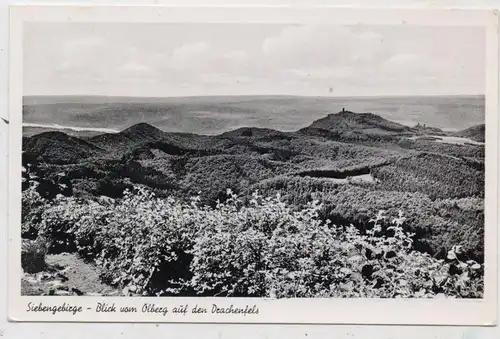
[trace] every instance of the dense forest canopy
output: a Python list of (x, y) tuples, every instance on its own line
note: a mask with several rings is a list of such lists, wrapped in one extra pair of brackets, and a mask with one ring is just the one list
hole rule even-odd
[[(279, 192), (298, 209), (316, 197), (325, 203), (322, 215), (343, 224), (352, 224), (361, 228), (378, 209), (393, 211), (404, 210), (410, 220), (409, 224), (417, 234), (419, 248), (433, 255), (442, 256), (451, 245), (458, 243), (463, 246), (470, 257), (481, 261), (483, 256), (484, 210), (484, 146), (479, 144), (450, 144), (424, 138), (429, 127), (409, 127), (389, 121), (374, 114), (343, 111), (325, 117), (296, 132), (285, 132), (262, 128), (242, 128), (213, 136), (165, 132), (149, 124), (141, 123), (117, 133), (82, 136), (72, 136), (62, 132), (50, 131), (23, 137), (23, 165), (30, 168), (30, 174), (43, 179), (39, 189), (43, 196), (53, 198), (59, 193), (71, 196), (86, 198), (102, 196), (121, 198), (125, 189), (138, 185), (148, 187), (160, 196), (187, 199), (199, 193), (203, 203), (212, 206), (226, 198), (226, 191), (229, 187), (238, 194), (249, 197), (255, 189), (265, 192)], [(457, 133), (477, 140), (484, 140), (484, 126)], [(65, 189), (62, 193), (57, 184), (64, 173)], [(30, 178), (26, 174), (24, 187), (28, 187)]]

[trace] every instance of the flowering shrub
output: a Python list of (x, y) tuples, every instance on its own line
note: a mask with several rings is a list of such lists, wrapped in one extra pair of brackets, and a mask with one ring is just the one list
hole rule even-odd
[[(33, 165), (29, 163), (22, 167), (22, 185), (23, 189), (22, 200), (22, 234), (23, 238), (31, 239), (35, 239), (44, 223), (47, 216), (47, 209), (51, 206), (57, 206), (63, 196), (62, 194), (71, 195), (71, 189), (67, 189), (71, 184), (64, 172), (57, 173), (55, 180), (48, 180), (39, 178)], [(51, 201), (56, 198), (55, 202)]]
[(85, 216), (92, 212), (92, 204), (83, 204), (73, 198), (67, 198), (60, 195), (53, 200), (47, 203), (42, 213), (41, 222), (38, 229), (38, 235), (46, 237), (49, 241), (49, 250), (51, 253), (70, 252), (76, 251), (74, 231), (78, 228), (77, 223)]
[(39, 229), (40, 234), (49, 238), (63, 239), (73, 244), (80, 254), (95, 261), (111, 284), (124, 288), (124, 292), (142, 295), (196, 295), (281, 297), (434, 297), (438, 295), (461, 298), (482, 297), (483, 266), (475, 262), (462, 260), (461, 247), (453, 247), (446, 259), (438, 260), (413, 248), (412, 234), (402, 231), (405, 220), (402, 213), (391, 219), (381, 211), (362, 232), (352, 226), (347, 227), (333, 225), (319, 217), (322, 206), (315, 200), (299, 211), (282, 201), (281, 197), (264, 197), (255, 193), (247, 204), (231, 191), (227, 191), (227, 199), (213, 208), (201, 205), (199, 196), (185, 202), (171, 198), (163, 199), (142, 188), (137, 188), (133, 191), (125, 191), (122, 199), (101, 198), (95, 201), (58, 197), (46, 206)]
[(135, 194), (129, 191), (125, 192), (124, 198), (117, 203), (110, 206), (104, 217), (97, 215), (85, 218), (81, 223), (82, 228), (76, 234), (79, 241), (93, 233), (94, 243), (90, 247), (99, 249), (95, 259), (97, 264), (107, 272), (112, 283), (122, 286), (127, 286), (136, 293), (149, 294), (162, 292), (161, 289), (180, 276), (184, 277), (188, 268), (188, 263), (183, 263), (186, 259), (185, 250), (191, 246), (196, 227), (203, 217), (203, 209), (198, 213), (192, 213), (197, 210), (196, 201), (189, 204), (177, 202), (173, 199), (163, 199), (155, 198), (154, 194), (139, 188)]
[(32, 182), (27, 189), (23, 191), (22, 198), (22, 209), (21, 213), (22, 220), (21, 233), (24, 238), (30, 239), (34, 239), (37, 237), (39, 224), (41, 223), (42, 219), (42, 215), (45, 208), (46, 200), (42, 198), (36, 190), (37, 186), (37, 182)]
[(432, 297), (438, 294), (456, 297), (481, 297), (481, 265), (471, 261), (466, 263), (461, 262), (450, 254), (447, 261), (433, 259), (430, 255), (412, 250), (412, 235), (401, 231), (404, 218), (401, 214), (388, 223), (382, 211), (372, 222), (374, 226), (363, 235), (353, 227), (340, 227), (321, 222), (317, 215), (322, 206), (316, 202), (310, 203), (307, 208), (299, 212), (294, 212), (281, 201), (279, 196), (273, 199), (265, 199), (255, 194), (251, 206), (238, 208), (239, 200), (234, 194), (224, 205), (217, 208), (224, 221), (203, 228), (198, 235), (192, 252), (194, 256), (191, 268), (194, 275), (190, 283), (194, 289), (205, 294), (209, 289), (219, 295), (235, 296), (286, 297)]
[(93, 260), (105, 273), (105, 278), (114, 285), (125, 287), (136, 293), (145, 294), (159, 293), (159, 286), (167, 286), (180, 275), (185, 278), (180, 272), (188, 270), (189, 262), (176, 265), (177, 261), (186, 261), (185, 249), (191, 246), (193, 232), (199, 219), (203, 217), (201, 208), (195, 214), (196, 199), (190, 204), (179, 203), (172, 199), (163, 199), (155, 198), (154, 194), (139, 187), (135, 192), (126, 191), (123, 198), (117, 202), (112, 199), (101, 197), (98, 201), (80, 200), (73, 198), (59, 197), (46, 209), (39, 233), (61, 240), (61, 234), (66, 234), (65, 241), (72, 241), (77, 251), (83, 256)]

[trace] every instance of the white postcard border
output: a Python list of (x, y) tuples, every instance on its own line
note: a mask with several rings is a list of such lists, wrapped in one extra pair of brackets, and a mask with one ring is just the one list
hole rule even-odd
[[(468, 326), (496, 324), (498, 288), (497, 222), (498, 218), (498, 122), (499, 56), (498, 11), (481, 9), (423, 9), (338, 8), (333, 6), (299, 7), (270, 6), (266, 7), (229, 7), (129, 6), (29, 6), (18, 5), (10, 7), (9, 117), (9, 223), (8, 227), (9, 255), (8, 294), (9, 320), (13, 321), (102, 322), (156, 322), (245, 323), (279, 323), (340, 324), (455, 325)], [(485, 256), (485, 294), (483, 300), (455, 300), (433, 299), (428, 300), (336, 299), (301, 299), (269, 300), (253, 298), (227, 298), (81, 297), (32, 297), (20, 295), (21, 267), (20, 263), (21, 187), (21, 165), (23, 70), (23, 22), (146, 22), (291, 23), (325, 23), (346, 24), (480, 26), (485, 27), (487, 44), (486, 59), (486, 133)], [(136, 306), (140, 311), (145, 303), (170, 308), (188, 304), (188, 314), (160, 313), (97, 313), (94, 308), (98, 302), (115, 303), (116, 307), (125, 306)], [(70, 313), (35, 313), (27, 311), (29, 302), (50, 306), (63, 304), (81, 306), (83, 311), (74, 315)], [(211, 314), (212, 304), (222, 307), (258, 307), (259, 314)], [(189, 312), (195, 306), (208, 308), (208, 314), (194, 314)]]

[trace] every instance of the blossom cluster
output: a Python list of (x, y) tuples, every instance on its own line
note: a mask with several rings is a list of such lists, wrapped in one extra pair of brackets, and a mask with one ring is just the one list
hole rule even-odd
[[(370, 297), (393, 298), (432, 297), (482, 298), (484, 266), (474, 261), (462, 259), (460, 246), (453, 247), (445, 259), (436, 259), (413, 248), (412, 234), (405, 231), (405, 219), (402, 212), (395, 216), (389, 216), (382, 210), (361, 230), (353, 226), (335, 225), (320, 216), (321, 204), (317, 201), (309, 202), (305, 208), (298, 210), (287, 204), (279, 195), (267, 197), (255, 192), (248, 203), (228, 189), (227, 200), (212, 207), (201, 204), (199, 196), (187, 201), (172, 198), (160, 198), (144, 188), (137, 187), (130, 191), (126, 191), (123, 198), (114, 200), (110, 198), (82, 199), (60, 196), (53, 200), (43, 202), (44, 206), (37, 225), (38, 236), (49, 240), (54, 250), (63, 244), (66, 251), (73, 249), (95, 263), (101, 270), (106, 281), (131, 295), (160, 295), (248, 296), (277, 298), (296, 297)], [(33, 188), (23, 191), (25, 220), (30, 223), (29, 207), (42, 204), (42, 200)]]

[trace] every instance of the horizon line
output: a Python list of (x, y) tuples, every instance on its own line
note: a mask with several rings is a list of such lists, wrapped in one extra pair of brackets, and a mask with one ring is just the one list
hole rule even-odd
[(449, 97), (480, 96), (485, 97), (486, 93), (478, 93), (476, 94), (466, 93), (460, 94), (394, 94), (372, 95), (329, 95), (285, 94), (223, 94), (205, 95), (201, 94), (185, 95), (155, 96), (118, 95), (92, 94), (31, 94), (23, 95), (22, 98), (35, 97), (88, 97), (111, 98), (145, 98), (152, 99), (159, 98), (157, 99), (176, 98), (225, 97), (297, 97), (320, 98), (383, 98), (406, 97)]

